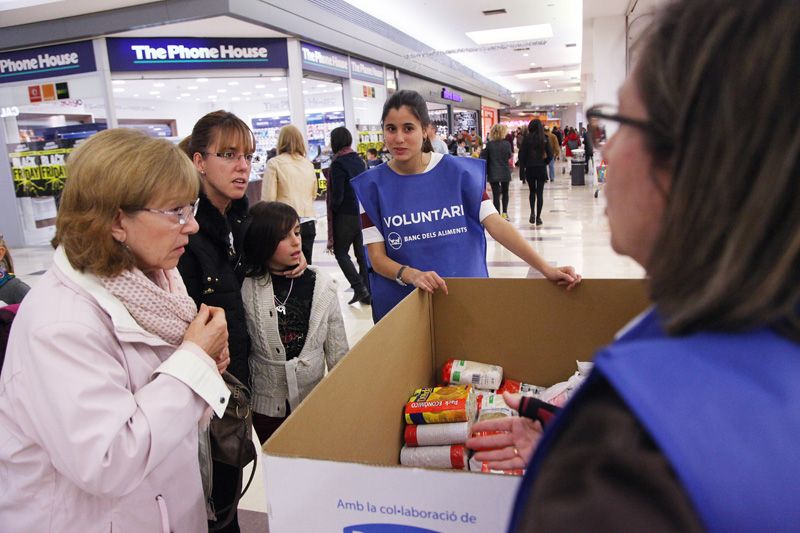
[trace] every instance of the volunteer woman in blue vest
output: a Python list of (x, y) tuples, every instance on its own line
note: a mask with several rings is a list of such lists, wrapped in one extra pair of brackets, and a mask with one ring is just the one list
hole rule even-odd
[[(594, 374), (542, 436), (519, 491), (510, 531), (796, 531), (800, 525), (800, 506), (798, 498), (800, 421), (800, 183), (800, 106), (797, 96), (800, 63), (800, 3), (792, 0), (706, 1), (683, 0), (666, 8), (655, 21), (632, 73), (619, 92), (619, 108), (595, 107), (587, 111), (594, 144), (608, 164), (607, 209), (613, 249), (638, 261), (646, 270), (654, 306), (622, 331), (615, 342), (596, 355)], [(495, 466), (521, 464), (538, 437), (534, 427), (519, 421), (474, 429), (513, 429), (496, 439)], [(720, 124), (732, 123), (744, 108), (758, 120), (734, 135)], [(473, 438), (468, 445), (481, 449), (486, 443)], [(791, 142), (775, 146), (775, 135)]]
[(373, 293), (373, 317), (376, 322), (416, 287), (429, 292), (439, 289), (448, 292), (444, 277), (487, 277), (485, 229), (498, 242), (550, 279), (571, 288), (581, 280), (572, 267), (552, 267), (528, 244), (515, 228), (499, 215), (485, 191), (485, 161), (475, 158), (461, 158), (434, 153), (425, 129), (430, 122), (424, 98), (414, 91), (402, 90), (392, 95), (384, 105), (382, 116), (385, 145), (393, 157), (389, 163), (367, 171), (351, 181), (362, 208), (362, 229), (372, 269), (370, 282)]

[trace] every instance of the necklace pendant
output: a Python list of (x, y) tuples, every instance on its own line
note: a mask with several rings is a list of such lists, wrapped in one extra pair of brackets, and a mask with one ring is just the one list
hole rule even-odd
[(284, 315), (286, 315), (286, 309), (285, 305), (277, 305), (276, 307), (276, 311)]

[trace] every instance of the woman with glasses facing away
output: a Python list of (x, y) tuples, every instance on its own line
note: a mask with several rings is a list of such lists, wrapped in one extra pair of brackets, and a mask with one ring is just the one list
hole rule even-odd
[(53, 265), (28, 294), (14, 322), (0, 379), (0, 460), (0, 527), (5, 531), (167, 531), (195, 533), (208, 527), (198, 457), (198, 427), (208, 423), (211, 413), (223, 414), (230, 394), (220, 374), (229, 364), (224, 310), (203, 305), (199, 310), (187, 293), (176, 266), (198, 224), (192, 215), (199, 188), (195, 170), (180, 150), (169, 142), (134, 130), (114, 129), (95, 134), (69, 156), (66, 182), (57, 217)]
[[(220, 110), (207, 114), (196, 123), (190, 136), (181, 143), (200, 177), (201, 187), (196, 217), (201, 230), (190, 237), (187, 248), (178, 265), (189, 294), (198, 305), (203, 304), (224, 308), (227, 320), (231, 361), (229, 372), (246, 385), (250, 384), (249, 360), (250, 342), (245, 321), (245, 313), (240, 290), (245, 275), (242, 260), (242, 241), (248, 217), (248, 202), (245, 196), (255, 149), (255, 139), (249, 127), (234, 114)], [(212, 497), (215, 510), (223, 509), (233, 502), (240, 473), (238, 468), (215, 461), (213, 467), (213, 486)], [(238, 517), (234, 515), (232, 522), (219, 531), (239, 532)], [(302, 272), (305, 266), (303, 260), (295, 273)]]
[[(586, 111), (594, 144), (607, 162), (607, 212), (613, 250), (632, 258), (645, 268), (653, 305), (618, 334), (616, 341), (596, 354), (593, 373), (540, 440), (518, 494), (510, 531), (797, 531), (800, 524), (798, 498), (800, 422), (800, 239), (800, 104), (796, 96), (800, 70), (800, 3), (793, 0), (682, 0), (666, 6), (643, 36), (633, 70), (619, 91), (619, 107), (598, 106)], [(531, 428), (500, 435), (506, 448), (495, 457), (523, 465), (516, 454), (535, 432)], [(719, 127), (737, 121), (743, 108), (759, 119), (745, 129)], [(779, 147), (776, 137), (789, 140)]]
[(308, 264), (312, 263), (313, 244), (316, 234), (315, 213), (313, 203), (317, 196), (317, 180), (313, 165), (306, 157), (306, 145), (301, 133), (294, 125), (285, 125), (279, 132), (277, 151), (278, 155), (268, 161), (263, 176), (262, 201), (280, 201), (293, 207), (300, 216), (303, 255)]

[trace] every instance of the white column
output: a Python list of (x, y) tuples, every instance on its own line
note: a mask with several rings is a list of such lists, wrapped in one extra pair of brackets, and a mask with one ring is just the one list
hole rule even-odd
[(591, 62), (587, 65), (586, 96), (583, 106), (588, 107), (596, 103), (617, 104), (617, 92), (626, 77), (626, 26), (624, 14), (619, 16), (603, 17), (592, 19), (590, 24), (584, 24), (584, 31), (591, 30), (591, 35), (584, 35), (584, 40), (591, 39), (591, 54), (586, 54)]
[(302, 84), (303, 74), (301, 48), (299, 39), (287, 39), (288, 69), (288, 95), (291, 119), (291, 123), (299, 129), (305, 139), (307, 140), (307, 128), (305, 116), (305, 109)]
[(351, 133), (354, 138), (354, 144), (356, 139), (356, 130), (353, 95), (352, 87), (353, 83), (351, 79), (342, 79), (342, 92), (345, 126)]
[(105, 40), (104, 38), (93, 39), (93, 46), (97, 70), (103, 86), (103, 99), (106, 112), (106, 124), (109, 129), (118, 127), (118, 123), (113, 95), (111, 75)]

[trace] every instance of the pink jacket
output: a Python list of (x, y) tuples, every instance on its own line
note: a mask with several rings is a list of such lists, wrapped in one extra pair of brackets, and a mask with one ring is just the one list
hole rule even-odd
[(208, 530), (198, 459), (198, 421), (209, 404), (219, 415), (227, 404), (228, 392), (212, 361), (194, 343), (185, 343), (176, 350), (138, 326), (122, 304), (107, 292), (95, 277), (74, 271), (60, 248), (55, 255), (55, 264), (28, 295), (13, 324), (5, 364), (0, 380), (0, 530), (17, 532), (196, 532)]

